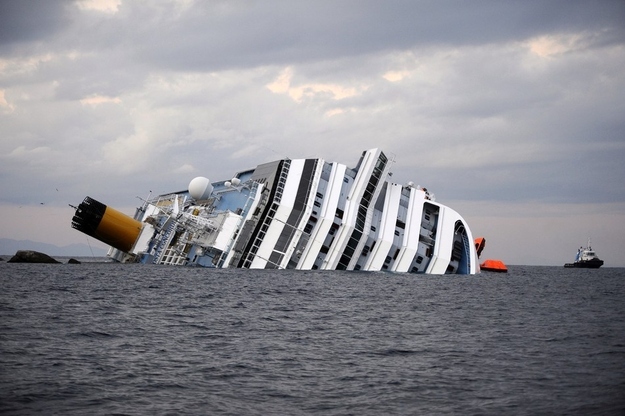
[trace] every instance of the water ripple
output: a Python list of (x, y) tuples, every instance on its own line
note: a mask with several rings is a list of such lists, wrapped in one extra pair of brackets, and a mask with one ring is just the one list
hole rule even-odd
[(0, 405), (2, 414), (100, 414), (333, 415), (428, 414), (623, 414), (625, 410), (625, 306), (625, 270), (608, 268), (590, 272), (559, 268), (511, 266), (508, 276), (421, 276), (387, 273), (212, 270), (193, 268), (87, 263), (77, 266), (12, 265), (0, 264)]

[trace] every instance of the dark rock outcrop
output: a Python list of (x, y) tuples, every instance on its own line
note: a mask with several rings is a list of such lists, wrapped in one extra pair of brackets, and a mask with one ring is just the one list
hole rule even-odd
[(61, 263), (48, 255), (40, 252), (29, 250), (18, 250), (12, 258), (8, 260), (8, 263)]
[(67, 263), (70, 264), (81, 264), (81, 262), (80, 261), (73, 258), (70, 258)]

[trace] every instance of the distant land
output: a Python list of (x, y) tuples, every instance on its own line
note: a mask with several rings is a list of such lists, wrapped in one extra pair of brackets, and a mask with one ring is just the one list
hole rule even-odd
[(86, 244), (74, 244), (62, 246), (58, 246), (51, 244), (31, 241), (29, 240), (17, 240), (0, 238), (0, 255), (5, 257), (14, 255), (19, 250), (32, 250), (41, 252), (53, 256), (82, 257), (105, 257), (108, 250), (102, 248), (90, 246)]

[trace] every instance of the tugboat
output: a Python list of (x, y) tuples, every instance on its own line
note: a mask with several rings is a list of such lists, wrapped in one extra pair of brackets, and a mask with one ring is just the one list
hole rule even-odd
[(573, 263), (568, 263), (564, 264), (564, 267), (569, 268), (598, 268), (603, 265), (604, 261), (599, 259), (595, 252), (591, 249), (590, 238), (588, 241), (587, 247), (581, 247), (579, 248), (575, 259)]

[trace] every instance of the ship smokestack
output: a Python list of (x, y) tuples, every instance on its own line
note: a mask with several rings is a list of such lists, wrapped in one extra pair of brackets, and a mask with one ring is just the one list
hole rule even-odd
[(95, 238), (123, 252), (130, 252), (143, 227), (142, 223), (112, 208), (108, 207), (100, 202), (92, 198), (87, 196), (83, 201), (76, 209), (75, 215), (72, 219), (72, 228), (73, 228)]

